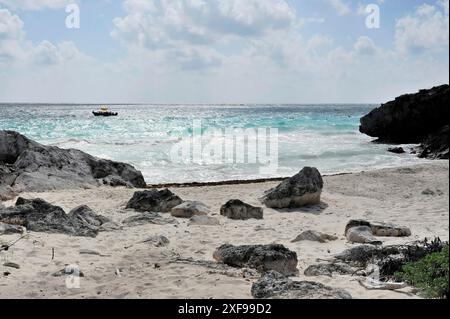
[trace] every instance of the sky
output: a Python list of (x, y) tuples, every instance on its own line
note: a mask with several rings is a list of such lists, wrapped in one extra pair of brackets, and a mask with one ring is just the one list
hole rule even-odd
[[(0, 102), (59, 103), (340, 103), (382, 103), (402, 94), (449, 82), (449, 0), (83, 0), (0, 0)], [(79, 10), (79, 28), (71, 28), (74, 18)], [(379, 11), (379, 24), (367, 23), (375, 20)], [(378, 10), (366, 12), (367, 6)]]

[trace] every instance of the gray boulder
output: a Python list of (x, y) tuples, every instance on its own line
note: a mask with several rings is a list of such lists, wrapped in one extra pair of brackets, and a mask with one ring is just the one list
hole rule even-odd
[(220, 214), (230, 219), (237, 220), (259, 219), (263, 219), (263, 209), (259, 207), (255, 207), (245, 203), (239, 200), (231, 200), (221, 207)]
[(269, 191), (263, 196), (262, 201), (267, 207), (279, 209), (288, 208), (295, 208), (310, 205), (314, 205), (319, 204), (323, 187), (323, 180), (319, 171), (316, 168), (306, 167), (296, 175), (284, 181), (277, 187)]
[(340, 262), (334, 262), (332, 263), (326, 263), (314, 265), (309, 266), (304, 272), (304, 275), (309, 277), (320, 276), (327, 276), (331, 277), (335, 274), (344, 275), (351, 275), (355, 272), (352, 267), (344, 263)]
[(170, 190), (166, 189), (160, 191), (153, 189), (151, 190), (141, 191), (135, 192), (133, 197), (129, 201), (126, 207), (128, 209), (133, 209), (139, 212), (155, 212), (166, 213), (170, 212), (173, 208), (183, 203), (183, 200), (171, 192)]
[(214, 259), (217, 261), (233, 267), (242, 268), (248, 268), (255, 269), (261, 273), (264, 273), (271, 270), (274, 270), (285, 275), (294, 275), (298, 273), (297, 266), (298, 262), (296, 253), (288, 249), (282, 245), (273, 244), (269, 245), (251, 245), (241, 246), (223, 245), (216, 250), (213, 255)]
[(164, 218), (160, 215), (158, 213), (150, 212), (149, 213), (145, 213), (129, 217), (122, 221), (122, 222), (125, 226), (132, 227), (140, 226), (150, 224), (158, 225), (177, 224), (176, 220), (171, 218)]
[(346, 237), (349, 242), (352, 243), (368, 244), (375, 245), (380, 245), (383, 243), (382, 242), (378, 240), (373, 236), (371, 227), (366, 226), (356, 226), (358, 227), (353, 227), (348, 229), (346, 233)]
[(392, 224), (386, 223), (376, 223), (370, 222), (363, 220), (351, 220), (346, 226), (345, 234), (349, 242), (356, 243), (369, 244), (373, 244), (378, 245), (382, 242), (378, 240), (374, 236), (387, 237), (407, 237), (411, 236), (411, 231), (409, 228)]
[(208, 207), (202, 203), (197, 201), (187, 201), (171, 209), (171, 214), (173, 217), (182, 218), (190, 218), (194, 216), (203, 216), (207, 215), (211, 212), (210, 211), (209, 207)]
[(303, 241), (312, 241), (314, 242), (325, 243), (330, 241), (334, 241), (338, 239), (338, 237), (314, 231), (309, 230), (302, 233), (293, 240), (292, 243)]
[(95, 214), (88, 207), (83, 206), (73, 211), (67, 215), (62, 208), (50, 204), (40, 199), (33, 199), (31, 200), (20, 198), (16, 201), (16, 206), (0, 210), (0, 222), (12, 225), (24, 226), (28, 231), (51, 233), (57, 233), (77, 236), (96, 237), (102, 224), (110, 220), (106, 218)]
[(189, 221), (189, 226), (220, 226), (220, 222), (219, 219), (215, 218), (216, 217), (202, 216), (193, 216)]
[(318, 283), (306, 281), (293, 281), (282, 274), (273, 271), (269, 271), (265, 275), (252, 285), (251, 292), (253, 297), (259, 299), (352, 299), (351, 295), (344, 290), (336, 289)]
[(0, 130), (0, 198), (10, 198), (14, 193), (25, 192), (39, 192), (60, 189), (68, 189), (98, 186), (113, 180), (121, 184), (136, 187), (145, 187), (146, 183), (141, 173), (130, 165), (97, 158), (78, 150), (70, 149), (66, 150), (51, 146), (45, 146), (31, 140), (16, 132)]

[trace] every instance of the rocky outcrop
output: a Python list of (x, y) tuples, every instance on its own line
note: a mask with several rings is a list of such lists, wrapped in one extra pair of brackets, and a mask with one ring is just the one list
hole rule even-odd
[(259, 219), (263, 219), (263, 209), (259, 207), (255, 207), (245, 203), (239, 200), (231, 200), (221, 207), (220, 214), (230, 219), (237, 220)]
[(175, 207), (171, 210), (171, 214), (173, 217), (182, 218), (190, 218), (194, 216), (205, 216), (209, 214), (210, 213), (210, 209), (204, 204), (200, 202), (194, 201), (187, 201)]
[(251, 293), (254, 298), (261, 299), (352, 299), (351, 295), (344, 290), (336, 289), (326, 286), (320, 283), (305, 281), (294, 281), (281, 274), (274, 271), (269, 271), (262, 278), (252, 285)]
[(310, 241), (322, 243), (325, 243), (329, 241), (334, 241), (338, 239), (338, 237), (314, 231), (309, 230), (302, 233), (293, 240), (292, 241), (293, 243), (297, 242), (306, 241)]
[(296, 175), (284, 181), (277, 187), (267, 192), (262, 199), (263, 203), (268, 207), (277, 209), (302, 207), (302, 206), (319, 204), (323, 187), (323, 180), (319, 171), (316, 168), (306, 167)]
[(183, 203), (182, 199), (171, 192), (170, 190), (166, 189), (160, 191), (153, 189), (154, 190), (141, 191), (135, 192), (133, 196), (129, 201), (126, 207), (128, 209), (133, 209), (139, 212), (152, 212), (169, 213), (174, 208), (179, 205)]
[(448, 125), (449, 127), (449, 85), (443, 85), (427, 90), (422, 90), (415, 94), (410, 94), (401, 96), (392, 101), (385, 104), (369, 113), (361, 119), (360, 132), (373, 137), (377, 137), (379, 142), (400, 144), (415, 143), (423, 143), (421, 156), (429, 158), (448, 158), (449, 140)]
[(67, 215), (62, 208), (50, 204), (40, 199), (35, 199), (31, 200), (19, 198), (16, 203), (15, 207), (6, 208), (0, 210), (0, 222), (11, 225), (24, 226), (28, 231), (51, 233), (67, 234), (68, 235), (90, 237), (96, 237), (101, 230), (101, 226), (105, 223), (111, 222), (110, 220), (102, 216), (95, 214), (91, 209), (86, 206), (81, 206), (72, 211)]
[(38, 192), (59, 189), (66, 189), (79, 188), (109, 184), (114, 180), (114, 184), (127, 185), (131, 187), (146, 187), (142, 174), (130, 165), (97, 158), (78, 150), (71, 149), (67, 150), (52, 146), (45, 146), (31, 140), (16, 132), (0, 130), (0, 196), (4, 199), (12, 197), (14, 193), (27, 191), (32, 192)]
[(297, 266), (298, 262), (296, 253), (281, 245), (271, 244), (273, 245), (252, 245), (240, 246), (224, 245), (218, 248), (214, 253), (213, 257), (217, 261), (233, 267), (242, 268), (248, 268), (255, 269), (261, 273), (273, 270), (285, 275), (294, 275), (298, 273)]
[(349, 242), (354, 243), (380, 245), (383, 243), (374, 237), (376, 236), (383, 237), (407, 237), (411, 236), (411, 231), (409, 228), (402, 226), (398, 226), (393, 224), (383, 223), (376, 223), (370, 222), (363, 220), (351, 220), (347, 225), (345, 230), (345, 234)]

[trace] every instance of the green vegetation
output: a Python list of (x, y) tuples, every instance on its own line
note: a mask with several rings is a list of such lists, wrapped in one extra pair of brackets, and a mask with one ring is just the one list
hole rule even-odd
[(440, 252), (435, 252), (430, 254), (418, 261), (409, 263), (403, 266), (403, 272), (396, 273), (395, 275), (397, 279), (402, 280), (413, 286), (422, 289), (425, 297), (430, 298), (448, 299), (449, 291), (449, 247), (447, 243)]

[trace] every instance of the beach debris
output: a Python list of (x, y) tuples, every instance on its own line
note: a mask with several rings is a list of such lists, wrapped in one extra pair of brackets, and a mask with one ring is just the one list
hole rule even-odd
[(351, 275), (355, 273), (355, 270), (347, 264), (340, 262), (333, 262), (329, 263), (323, 263), (309, 266), (304, 272), (304, 275), (309, 277), (320, 276), (326, 276), (331, 277), (335, 274), (342, 275)]
[(153, 189), (151, 190), (141, 191), (135, 192), (133, 196), (129, 201), (126, 207), (128, 209), (133, 209), (139, 212), (153, 212), (166, 213), (170, 212), (173, 208), (183, 203), (182, 199), (171, 192), (170, 190), (166, 189), (160, 191)]
[(357, 280), (360, 285), (365, 288), (369, 290), (397, 290), (406, 288), (409, 286), (407, 283), (399, 282), (394, 282), (390, 281), (384, 282), (376, 280), (372, 278), (368, 278), (364, 279), (359, 279)]
[(84, 273), (76, 266), (72, 265), (66, 265), (65, 268), (54, 273), (51, 275), (54, 277), (71, 276), (69, 275), (80, 277), (85, 277)]
[(197, 201), (185, 201), (185, 202), (171, 209), (171, 214), (173, 217), (182, 218), (190, 218), (194, 216), (203, 216), (207, 215), (211, 212), (209, 207), (202, 203)]
[(388, 149), (388, 152), (396, 154), (402, 154), (406, 153), (406, 152), (403, 147), (393, 147)]
[(257, 299), (352, 299), (351, 295), (347, 292), (345, 290), (337, 289), (319, 283), (307, 281), (294, 281), (290, 279), (282, 274), (275, 271), (269, 271), (256, 282), (252, 285), (251, 292), (253, 297)]
[(5, 267), (17, 269), (20, 269), (20, 265), (16, 263), (10, 262), (6, 262), (2, 265)]
[(346, 225), (345, 234), (349, 242), (354, 243), (371, 244), (376, 245), (380, 245), (383, 243), (376, 239), (375, 236), (384, 237), (407, 237), (411, 236), (411, 230), (407, 227), (386, 223), (370, 222), (363, 220), (352, 220)]
[(30, 199), (18, 198), (15, 206), (0, 210), (0, 222), (13, 225), (24, 226), (28, 231), (51, 233), (57, 233), (77, 236), (92, 237), (96, 237), (99, 231), (99, 227), (104, 223), (109, 221), (109, 219), (96, 214), (87, 206), (81, 206), (73, 210), (67, 215), (62, 208), (52, 205), (41, 199)]
[(189, 221), (189, 226), (219, 226), (221, 225), (219, 219), (215, 218), (216, 217), (204, 216), (193, 216)]
[(266, 192), (261, 201), (268, 207), (278, 209), (303, 207), (309, 205), (316, 205), (320, 203), (321, 194), (323, 189), (323, 180), (319, 171), (315, 168), (305, 167), (296, 175), (284, 181), (279, 185), (277, 187)]
[(151, 212), (147, 213), (145, 213), (129, 217), (122, 221), (123, 224), (129, 227), (133, 227), (140, 226), (148, 224), (161, 225), (173, 224), (177, 224), (176, 220), (172, 218), (163, 218), (160, 214)]
[(87, 249), (81, 249), (79, 252), (80, 255), (88, 255), (97, 256), (101, 256), (101, 253), (98, 252), (93, 250)]
[(233, 267), (242, 268), (248, 268), (255, 269), (261, 273), (267, 272), (271, 269), (286, 275), (294, 275), (298, 273), (297, 266), (298, 262), (296, 253), (288, 249), (282, 245), (274, 244), (268, 245), (247, 245), (241, 246), (223, 245), (216, 250), (213, 255), (215, 260)]
[(45, 146), (29, 139), (17, 132), (0, 130), (0, 198), (8, 199), (13, 194), (19, 192), (38, 192), (62, 189), (75, 189), (102, 185), (104, 180), (113, 178), (131, 186), (143, 188), (146, 184), (142, 174), (131, 165), (97, 158), (81, 151), (72, 149), (66, 150), (53, 146)]
[[(24, 227), (17, 225), (13, 225), (7, 224), (0, 222), (0, 235), (7, 235), (18, 234), (22, 234), (26, 232), (26, 230)], [(1, 212), (1, 207), (0, 209), (0, 214)]]
[(324, 243), (337, 240), (339, 238), (336, 236), (330, 235), (323, 233), (322, 233), (315, 231), (309, 230), (302, 233), (293, 240), (290, 242), (294, 243), (302, 241), (311, 241), (315, 242)]
[(263, 209), (259, 207), (255, 207), (245, 203), (240, 200), (233, 199), (229, 201), (221, 207), (220, 214), (230, 219), (237, 220), (259, 219), (263, 219)]

